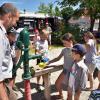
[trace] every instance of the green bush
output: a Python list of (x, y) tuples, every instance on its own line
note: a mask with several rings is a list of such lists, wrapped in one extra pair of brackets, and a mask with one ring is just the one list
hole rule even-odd
[[(76, 42), (80, 43), (80, 42), (82, 42), (83, 40), (82, 40), (82, 32), (80, 30), (78, 25), (74, 25), (72, 26), (72, 25), (66, 24), (66, 25), (63, 24), (61, 25), (61, 23), (60, 23), (60, 28), (58, 28), (58, 30), (52, 33), (52, 44), (57, 44), (57, 45), (61, 45), (62, 44), (60, 39), (62, 35), (68, 32), (73, 34), (73, 36)], [(63, 25), (63, 26), (62, 26)]]
[(73, 25), (75, 26), (69, 26), (68, 32), (72, 33), (75, 40), (75, 41), (79, 43), (83, 41), (82, 35), (82, 31), (81, 33), (80, 29), (78, 25)]
[(62, 32), (60, 31), (58, 32), (53, 32), (52, 35), (52, 40), (51, 38), (52, 44), (56, 45), (54, 44), (58, 45), (61, 45), (62, 44), (60, 39), (62, 35)]

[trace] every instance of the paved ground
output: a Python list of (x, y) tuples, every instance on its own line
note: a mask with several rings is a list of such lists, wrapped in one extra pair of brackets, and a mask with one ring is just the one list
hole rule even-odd
[[(24, 84), (22, 78), (23, 69), (19, 69), (17, 73), (16, 85), (18, 86), (19, 90), (17, 93), (18, 95), (18, 100), (24, 100)], [(37, 92), (36, 87), (36, 78), (32, 78), (31, 81), (31, 86), (32, 100), (44, 100), (43, 97), (44, 99), (44, 94), (43, 96), (44, 91), (44, 87), (42, 85), (40, 86), (42, 91), (41, 92)], [(55, 82), (57, 78), (61, 72), (62, 71), (59, 71), (55, 72), (51, 74), (51, 80), (50, 78), (51, 82), (51, 96), (57, 94), (54, 83), (55, 83)], [(61, 48), (57, 49), (55, 49), (51, 50), (50, 55), (51, 60), (52, 58), (57, 56), (61, 52)], [(88, 99), (90, 92), (91, 91), (82, 91), (82, 93), (80, 99), (81, 100), (88, 100)], [(30, 62), (30, 66), (35, 66), (36, 62), (32, 60)], [(64, 96), (64, 100), (66, 100), (67, 94), (66, 90), (64, 90), (63, 93)], [(96, 79), (94, 82), (94, 89), (97, 87), (98, 83), (98, 82)], [(61, 63), (63, 59), (59, 62), (57, 63)], [(39, 84), (42, 84), (42, 80), (41, 83)]]

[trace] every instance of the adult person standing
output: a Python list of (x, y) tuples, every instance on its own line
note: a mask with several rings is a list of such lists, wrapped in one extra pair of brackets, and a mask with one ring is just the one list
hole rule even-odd
[[(5, 79), (13, 77), (12, 76), (12, 69), (13, 65), (12, 61), (11, 52), (9, 41), (6, 35), (6, 31), (11, 27), (17, 24), (16, 23), (16, 22), (19, 18), (19, 13), (17, 9), (10, 3), (3, 3), (5, 4), (1, 5), (0, 10), (0, 49), (1, 47), (0, 52), (0, 100), (11, 100), (9, 97), (10, 95), (8, 97), (6, 86), (4, 83)], [(15, 98), (11, 97), (13, 98), (12, 100), (15, 100)]]
[(50, 47), (51, 45), (51, 36), (52, 30), (49, 24), (50, 23), (46, 23), (46, 30), (48, 33), (48, 41)]

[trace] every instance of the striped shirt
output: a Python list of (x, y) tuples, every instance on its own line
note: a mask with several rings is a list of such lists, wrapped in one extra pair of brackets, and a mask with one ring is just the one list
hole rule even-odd
[(88, 100), (100, 100), (100, 90), (93, 90), (90, 95)]

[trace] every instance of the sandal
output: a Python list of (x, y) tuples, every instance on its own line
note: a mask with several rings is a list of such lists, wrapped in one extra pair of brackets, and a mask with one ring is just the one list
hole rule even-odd
[(83, 89), (86, 91), (92, 91), (94, 89), (90, 87), (88, 88)]

